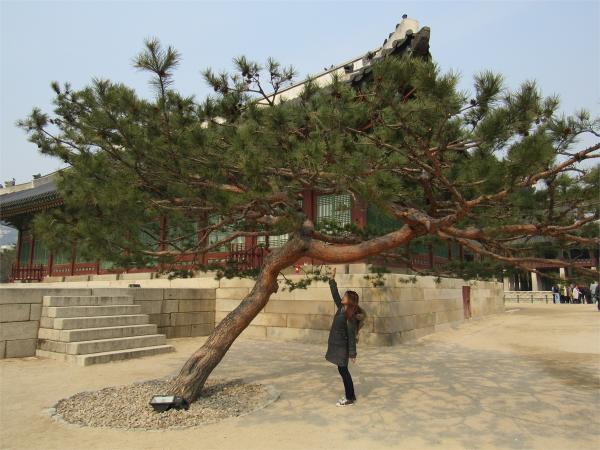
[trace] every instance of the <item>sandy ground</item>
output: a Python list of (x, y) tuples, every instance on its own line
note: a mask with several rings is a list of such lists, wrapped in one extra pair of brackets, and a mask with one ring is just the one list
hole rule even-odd
[(178, 352), (142, 359), (81, 368), (56, 361), (33, 358), (0, 361), (1, 409), (0, 445), (2, 449), (328, 449), (340, 448), (349, 449), (455, 449), (505, 448), (516, 449), (600, 449), (600, 314), (594, 305), (515, 305), (507, 305), (507, 313), (462, 325), (454, 329), (426, 337), (414, 344), (383, 348), (359, 348), (359, 362), (351, 367), (359, 402), (352, 407), (338, 408), (334, 403), (344, 391), (336, 367), (324, 360), (325, 346), (307, 344), (238, 340), (213, 374), (272, 385), (282, 393), (280, 399), (266, 408), (249, 415), (191, 429), (155, 432), (87, 428), (57, 423), (43, 413), (58, 400), (83, 390), (91, 390), (174, 374), (194, 348), (200, 345), (204, 337), (172, 340)]

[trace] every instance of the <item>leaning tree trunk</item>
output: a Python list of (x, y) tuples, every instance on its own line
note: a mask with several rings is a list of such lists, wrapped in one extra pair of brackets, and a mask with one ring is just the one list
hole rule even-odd
[(213, 370), (219, 363), (235, 340), (263, 308), (267, 303), (272, 293), (276, 292), (278, 288), (277, 279), (280, 270), (291, 265), (308, 249), (309, 235), (304, 229), (300, 234), (296, 234), (283, 246), (267, 255), (258, 276), (257, 282), (251, 291), (234, 310), (229, 313), (215, 328), (206, 341), (187, 361), (182, 368), (179, 374), (171, 383), (171, 393), (179, 396), (191, 403), (197, 399), (207, 379)]

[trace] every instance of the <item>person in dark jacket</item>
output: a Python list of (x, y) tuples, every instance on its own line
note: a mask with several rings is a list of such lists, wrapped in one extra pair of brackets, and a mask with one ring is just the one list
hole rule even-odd
[(325, 357), (326, 360), (336, 365), (344, 383), (345, 396), (339, 399), (336, 405), (341, 406), (352, 405), (356, 400), (352, 378), (348, 369), (348, 362), (350, 358), (354, 364), (357, 354), (356, 349), (357, 335), (360, 328), (364, 322), (365, 314), (363, 310), (358, 306), (359, 296), (355, 291), (346, 291), (343, 297), (340, 297), (335, 279), (336, 269), (334, 268), (329, 282), (331, 293), (337, 309), (333, 319), (329, 335), (327, 351)]

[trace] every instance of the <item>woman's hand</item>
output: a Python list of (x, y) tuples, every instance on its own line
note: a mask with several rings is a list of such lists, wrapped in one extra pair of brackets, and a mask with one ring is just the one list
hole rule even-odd
[(353, 362), (351, 363), (356, 363), (356, 358), (351, 358), (349, 359)]
[(332, 273), (331, 278), (334, 279), (335, 279), (336, 272), (337, 268), (335, 266), (332, 271)]

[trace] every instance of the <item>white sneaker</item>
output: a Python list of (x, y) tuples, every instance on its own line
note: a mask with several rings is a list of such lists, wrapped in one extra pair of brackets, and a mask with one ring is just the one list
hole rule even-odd
[(342, 400), (341, 398), (336, 404), (336, 406), (349, 406), (354, 404), (354, 402), (353, 400), (349, 400), (345, 398)]

